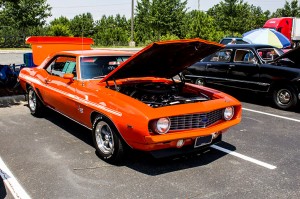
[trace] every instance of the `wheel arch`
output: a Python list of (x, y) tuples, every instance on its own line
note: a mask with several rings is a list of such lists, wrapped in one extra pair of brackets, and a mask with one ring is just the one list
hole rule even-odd
[(286, 81), (277, 81), (279, 82), (274, 82), (274, 83), (270, 85), (269, 92), (271, 95), (272, 93), (274, 90), (274, 89), (279, 88), (284, 86), (288, 86), (292, 87), (295, 91), (299, 92), (299, 89), (296, 82)]
[(38, 97), (44, 105), (45, 105), (44, 101), (39, 90), (39, 89), (32, 85), (28, 83), (26, 83), (26, 93), (28, 93), (28, 90), (30, 87), (33, 88), (33, 89), (36, 93)]
[(116, 132), (119, 136), (122, 141), (128, 146), (131, 148), (132, 148), (124, 138), (120, 132), (119, 128), (118, 128), (110, 117), (98, 111), (93, 111), (90, 116), (90, 121), (92, 125), (92, 129), (94, 128), (95, 120), (97, 117), (101, 117), (101, 120), (104, 120), (109, 123), (113, 126), (114, 129), (115, 127)]

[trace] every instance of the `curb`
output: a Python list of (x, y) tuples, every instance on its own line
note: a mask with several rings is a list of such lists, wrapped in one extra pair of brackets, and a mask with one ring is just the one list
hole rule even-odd
[(26, 96), (25, 94), (23, 95), (18, 95), (10, 96), (0, 97), (0, 107), (8, 107), (12, 105), (20, 104), (22, 102), (26, 101)]

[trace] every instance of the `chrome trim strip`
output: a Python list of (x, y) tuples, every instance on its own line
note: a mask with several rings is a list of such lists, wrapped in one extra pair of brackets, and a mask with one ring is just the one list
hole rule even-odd
[[(65, 96), (70, 98), (75, 101), (82, 104), (87, 105), (87, 104), (92, 106), (92, 107), (96, 109), (98, 108), (105, 111), (118, 116), (121, 117), (122, 115), (122, 113), (114, 110), (102, 105), (103, 104), (97, 104), (93, 102), (91, 102), (85, 99), (81, 98), (78, 97), (78, 96), (70, 94), (66, 92), (60, 90), (48, 85), (47, 88), (51, 89), (52, 91), (57, 92)], [(43, 84), (38, 80), (30, 76), (26, 75), (21, 75), (21, 79), (22, 78), (25, 80), (29, 81), (29, 83), (33, 82), (38, 85), (43, 86)]]
[(47, 107), (56, 112), (60, 114), (73, 121), (77, 123), (90, 130), (92, 130), (92, 129), (81, 123), (76, 120), (75, 120), (72, 118), (68, 116), (53, 108), (49, 106), (47, 106)]
[(184, 76), (191, 77), (198, 77), (206, 79), (210, 79), (223, 80), (235, 82), (247, 83), (256, 84), (262, 86), (270, 86), (270, 84), (269, 83), (257, 82), (247, 81), (232, 79), (224, 78), (212, 77), (204, 76), (190, 75), (186, 75)]

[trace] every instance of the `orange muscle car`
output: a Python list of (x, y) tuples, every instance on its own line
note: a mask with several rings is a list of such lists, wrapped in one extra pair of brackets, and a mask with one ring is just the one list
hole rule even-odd
[(104, 160), (110, 163), (120, 162), (128, 149), (132, 149), (146, 151), (157, 157), (167, 156), (182, 153), (198, 151), (212, 144), (220, 141), (223, 133), (232, 126), (238, 124), (241, 120), (241, 105), (239, 101), (229, 95), (213, 89), (184, 82), (180, 72), (197, 61), (221, 49), (223, 45), (199, 39), (169, 41), (153, 43), (135, 54), (129, 51), (107, 50), (90, 50), (91, 39), (83, 38), (48, 37), (29, 37), (26, 42), (32, 45), (34, 61), (37, 67), (33, 68), (25, 68), (21, 70), (19, 78), (22, 86), (28, 93), (28, 104), (32, 115), (41, 116), (46, 106), (66, 116), (91, 130), (96, 151)]

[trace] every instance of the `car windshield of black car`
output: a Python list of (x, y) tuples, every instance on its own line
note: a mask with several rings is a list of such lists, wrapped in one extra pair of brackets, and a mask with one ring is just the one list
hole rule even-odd
[(275, 48), (260, 48), (262, 49), (257, 49), (257, 54), (265, 61), (271, 61), (280, 56), (283, 54), (283, 51), (279, 49)]

